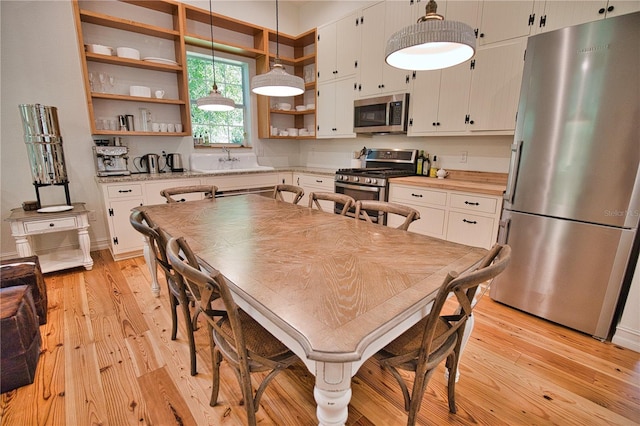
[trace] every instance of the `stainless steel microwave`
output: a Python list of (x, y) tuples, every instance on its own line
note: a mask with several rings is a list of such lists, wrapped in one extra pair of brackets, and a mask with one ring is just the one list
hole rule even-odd
[(409, 93), (384, 96), (373, 98), (354, 100), (354, 131), (357, 133), (406, 133), (409, 107)]

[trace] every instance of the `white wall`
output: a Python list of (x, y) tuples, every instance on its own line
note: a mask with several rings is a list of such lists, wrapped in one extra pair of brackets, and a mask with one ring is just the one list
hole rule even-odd
[(620, 322), (617, 326), (616, 331), (612, 339), (612, 342), (619, 345), (640, 353), (640, 262), (640, 258), (637, 263), (632, 282)]

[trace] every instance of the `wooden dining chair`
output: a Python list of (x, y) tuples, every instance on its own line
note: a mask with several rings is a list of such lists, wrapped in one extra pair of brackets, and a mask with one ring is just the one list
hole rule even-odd
[(173, 187), (164, 189), (160, 191), (160, 195), (166, 198), (168, 203), (183, 202), (187, 200), (183, 198), (181, 199), (177, 199), (173, 196), (194, 193), (202, 193), (205, 198), (211, 199), (215, 198), (215, 194), (218, 189), (215, 185), (194, 185), (190, 186)]
[(170, 304), (172, 320), (171, 340), (176, 340), (178, 327), (177, 312), (177, 306), (180, 305), (184, 317), (190, 351), (191, 373), (192, 376), (197, 374), (195, 341), (194, 338), (194, 328), (198, 313), (197, 309), (192, 315), (190, 306), (195, 299), (192, 293), (187, 289), (181, 276), (175, 272), (169, 263), (166, 253), (166, 246), (168, 239), (168, 235), (154, 224), (144, 211), (134, 210), (130, 215), (130, 222), (134, 229), (143, 234), (147, 239), (149, 247), (149, 255), (155, 258), (156, 266), (159, 265), (163, 271), (166, 279)]
[[(430, 312), (427, 316), (377, 353), (375, 357), (383, 368), (388, 369), (398, 382), (404, 397), (405, 409), (408, 413), (407, 425), (414, 426), (428, 382), (437, 367), (445, 358), (448, 371), (448, 400), (450, 412), (456, 414), (455, 395), (455, 384), (460, 352), (465, 325), (472, 312), (474, 305), (473, 301), (477, 288), (480, 284), (493, 279), (507, 267), (511, 256), (511, 246), (496, 244), (482, 260), (473, 268), (462, 273), (449, 272), (439, 290)], [(415, 372), (411, 394), (399, 370)], [(444, 311), (445, 301), (453, 294), (457, 303), (457, 309), (446, 310), (454, 314), (446, 315)]]
[(300, 187), (293, 185), (281, 184), (277, 184), (274, 188), (273, 198), (280, 201), (286, 201), (282, 193), (289, 193), (293, 195), (292, 204), (297, 204), (303, 198), (304, 194), (304, 190)]
[(420, 213), (416, 210), (410, 207), (390, 202), (380, 201), (358, 200), (355, 204), (355, 217), (369, 222), (373, 223), (372, 219), (367, 211), (380, 211), (405, 217), (404, 222), (396, 229), (408, 230), (410, 224), (414, 221), (420, 219)]
[[(308, 205), (310, 209), (315, 205), (318, 210), (324, 211), (319, 201), (321, 200), (330, 201), (334, 203), (342, 204), (343, 207), (340, 214), (344, 216), (355, 204), (355, 200), (351, 197), (347, 195), (343, 194), (324, 192), (311, 192), (309, 195), (309, 203)], [(333, 210), (330, 211), (333, 213)]]
[[(223, 358), (234, 369), (241, 388), (249, 425), (256, 425), (256, 413), (259, 408), (260, 399), (269, 382), (282, 370), (290, 366), (297, 358), (290, 350), (243, 310), (239, 309), (235, 303), (224, 276), (214, 269), (203, 265), (202, 270), (195, 256), (184, 238), (170, 238), (167, 248), (168, 258), (174, 269), (183, 276), (185, 282), (194, 294), (199, 294), (198, 303), (207, 322), (212, 358), (212, 389), (210, 405), (216, 406), (220, 385), (220, 364)], [(262, 381), (254, 394), (250, 373), (269, 371)], [(213, 311), (211, 307), (222, 300), (226, 315), (219, 316), (220, 311)], [(180, 257), (181, 252), (185, 260)]]

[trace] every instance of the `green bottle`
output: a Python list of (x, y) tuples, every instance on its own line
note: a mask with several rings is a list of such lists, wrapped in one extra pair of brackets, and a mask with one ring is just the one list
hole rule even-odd
[(421, 150), (419, 155), (417, 159), (417, 163), (416, 172), (417, 175), (421, 175), (423, 174), (424, 166), (424, 159), (425, 159), (423, 150)]

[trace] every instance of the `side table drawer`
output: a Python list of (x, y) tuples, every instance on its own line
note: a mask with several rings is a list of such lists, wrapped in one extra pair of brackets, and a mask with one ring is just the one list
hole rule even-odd
[(50, 232), (58, 231), (66, 229), (77, 229), (77, 224), (76, 217), (68, 217), (66, 218), (53, 219), (38, 221), (29, 221), (24, 223), (26, 233), (28, 234)]
[(142, 197), (142, 186), (139, 184), (131, 184), (127, 185), (115, 185), (107, 187), (108, 197), (111, 198), (118, 198), (135, 196)]

